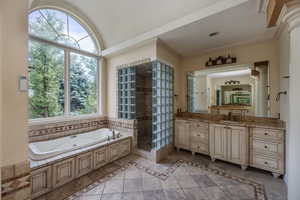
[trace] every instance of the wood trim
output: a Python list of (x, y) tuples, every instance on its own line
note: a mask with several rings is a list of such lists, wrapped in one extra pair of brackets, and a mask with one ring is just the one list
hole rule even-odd
[(275, 26), (276, 26), (278, 19), (280, 15), (282, 9), (285, 3), (289, 1), (290, 0), (269, 0), (267, 7), (267, 27), (269, 28)]

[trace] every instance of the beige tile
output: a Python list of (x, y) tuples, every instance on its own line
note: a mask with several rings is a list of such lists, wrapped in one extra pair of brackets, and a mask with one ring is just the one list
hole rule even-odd
[(13, 178), (15, 175), (14, 170), (15, 172), (14, 167), (13, 165), (9, 165), (11, 166), (7, 166), (1, 167), (1, 175), (2, 181)]
[(198, 184), (194, 181), (190, 175), (186, 175), (184, 176), (177, 176), (175, 177), (178, 182), (179, 185), (183, 188), (189, 188), (198, 187)]
[(131, 179), (142, 178), (142, 171), (137, 169), (138, 168), (132, 168), (125, 171), (125, 179)]
[(230, 198), (218, 187), (209, 187), (202, 190), (205, 193), (209, 200), (230, 200)]
[(140, 178), (136, 179), (125, 179), (124, 182), (124, 192), (137, 192), (142, 191), (142, 179)]
[(180, 188), (180, 186), (177, 181), (174, 177), (169, 177), (168, 179), (164, 181), (160, 181), (161, 183), (162, 188), (165, 189), (173, 189)]
[(145, 199), (143, 197), (143, 193), (141, 192), (128, 192), (130, 193), (125, 192), (124, 194), (123, 192), (122, 199), (123, 200), (141, 200)]
[(143, 180), (141, 181), (143, 181), (142, 185), (143, 191), (156, 190), (161, 190), (162, 188), (161, 184), (159, 179), (155, 178), (143, 178)]
[(107, 182), (106, 181), (104, 188), (103, 194), (112, 193), (122, 193), (123, 191), (123, 183), (124, 183), (122, 179), (122, 181), (120, 180), (111, 180)]
[(3, 197), (2, 196), (2, 200), (29, 200), (30, 198), (30, 191), (31, 193), (30, 187), (26, 187), (26, 188), (21, 189), (16, 192), (11, 193)]
[(183, 190), (186, 197), (186, 199), (191, 200), (209, 200), (205, 193), (200, 189), (202, 188), (184, 188)]
[(79, 200), (100, 200), (101, 199), (101, 195), (90, 195), (88, 196), (81, 196), (80, 195)]
[(82, 196), (97, 195), (101, 195), (104, 189), (105, 184), (104, 183), (100, 184), (101, 183), (97, 184), (94, 186), (93, 184), (91, 188), (82, 194)]
[(165, 194), (163, 190), (157, 190), (153, 191), (143, 191), (143, 194), (144, 200), (166, 200), (166, 198)]
[(30, 165), (29, 161), (25, 161), (21, 163), (15, 165), (15, 176), (18, 176), (26, 174), (30, 172)]
[(167, 200), (182, 200), (186, 199), (186, 197), (182, 189), (168, 189), (170, 190), (165, 190), (164, 192)]
[(104, 194), (101, 196), (101, 200), (121, 200), (122, 198), (122, 193), (111, 193), (109, 194)]

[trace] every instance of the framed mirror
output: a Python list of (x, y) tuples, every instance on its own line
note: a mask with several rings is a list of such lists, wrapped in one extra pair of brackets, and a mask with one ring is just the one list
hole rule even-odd
[(269, 82), (269, 73), (268, 62), (259, 62), (252, 65), (241, 65), (217, 67), (211, 67), (187, 73), (187, 104), (188, 112), (199, 113), (212, 113), (214, 109), (223, 110), (223, 108), (231, 108), (228, 110), (237, 110), (242, 109), (247, 110), (247, 115), (267, 117), (270, 116), (270, 102), (269, 95), (270, 91)]

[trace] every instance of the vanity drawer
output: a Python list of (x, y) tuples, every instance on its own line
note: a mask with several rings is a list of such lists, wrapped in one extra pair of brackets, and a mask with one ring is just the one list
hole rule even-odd
[(200, 142), (192, 142), (191, 145), (191, 150), (194, 152), (202, 153), (207, 154), (209, 153), (209, 148), (208, 144)]
[(201, 122), (194, 120), (189, 120), (187, 121), (191, 123), (191, 126), (192, 124), (195, 128), (199, 128), (208, 129), (209, 126), (207, 122)]
[(278, 153), (280, 152), (279, 148), (280, 149), (279, 145), (281, 145), (277, 143), (273, 143), (259, 140), (255, 139), (253, 141), (253, 146), (252, 146), (254, 151), (264, 151), (268, 153)]
[(262, 169), (268, 170), (274, 172), (278, 172), (283, 173), (283, 162), (279, 159), (275, 157), (268, 157), (256, 154), (253, 154), (251, 157), (250, 164), (251, 166), (256, 167)]
[(270, 129), (256, 128), (252, 128), (252, 136), (255, 137), (268, 139), (279, 140), (283, 139), (283, 131), (279, 130)]
[(195, 132), (191, 132), (191, 136), (190, 138), (191, 142), (195, 141), (200, 142), (208, 143), (208, 139), (209, 135), (208, 137), (208, 131), (207, 133), (201, 132), (197, 133)]

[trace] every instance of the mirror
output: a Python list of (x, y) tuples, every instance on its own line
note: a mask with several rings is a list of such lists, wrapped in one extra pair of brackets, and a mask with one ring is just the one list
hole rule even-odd
[(226, 66), (220, 67), (211, 67), (187, 73), (187, 104), (188, 112), (199, 113), (212, 113), (216, 110), (220, 113), (232, 110), (242, 110), (246, 111), (246, 115), (259, 116), (266, 117), (270, 115), (269, 89), (269, 77), (268, 62), (255, 63), (255, 66), (247, 65)]

